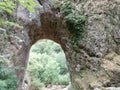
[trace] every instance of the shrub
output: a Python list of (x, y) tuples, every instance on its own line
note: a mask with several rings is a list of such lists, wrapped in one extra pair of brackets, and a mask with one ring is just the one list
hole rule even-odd
[(8, 68), (6, 64), (8, 63), (4, 60), (8, 60), (4, 58), (1, 58), (0, 56), (0, 90), (15, 90), (17, 85), (17, 78), (15, 74), (15, 69), (13, 68)]
[(59, 75), (59, 81), (57, 83), (60, 85), (68, 85), (70, 81), (69, 74), (68, 73), (64, 75)]
[(66, 64), (66, 59), (64, 54), (60, 46), (58, 48), (58, 44), (56, 44), (52, 41), (48, 40), (49, 41), (44, 40), (46, 41), (42, 40), (44, 41), (39, 42), (35, 45), (32, 48), (30, 54), (30, 59), (28, 67), (28, 72), (29, 72), (32, 83), (32, 84), (34, 87), (39, 88), (45, 85), (46, 87), (49, 84), (60, 84), (65, 85), (69, 84), (69, 77), (68, 70)]

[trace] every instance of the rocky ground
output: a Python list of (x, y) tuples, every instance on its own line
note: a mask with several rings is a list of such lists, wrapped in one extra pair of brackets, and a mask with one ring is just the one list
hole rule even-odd
[[(46, 87), (42, 88), (42, 90), (68, 90), (68, 85), (67, 87), (63, 87), (59, 85), (54, 85), (51, 87), (44, 88)], [(120, 87), (109, 87), (107, 88), (101, 90), (120, 90)], [(100, 90), (102, 89), (96, 88), (93, 90)]]
[(108, 87), (110, 88), (106, 88), (106, 90), (120, 90), (120, 87)]
[[(66, 86), (56, 85), (52, 85), (54, 86), (46, 87), (45, 87), (40, 90), (69, 90), (69, 86), (71, 85)], [(120, 87), (110, 87), (106, 88), (102, 88), (104, 89), (96, 88), (93, 90), (120, 90)]]
[(57, 85), (53, 85), (48, 87), (44, 87), (40, 90), (68, 90), (68, 87), (70, 86), (65, 86)]

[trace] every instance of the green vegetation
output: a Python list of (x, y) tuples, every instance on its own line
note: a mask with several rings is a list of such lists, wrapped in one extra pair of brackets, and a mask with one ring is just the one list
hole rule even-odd
[[(66, 85), (69, 84), (69, 76), (66, 64), (64, 63), (66, 62), (65, 57), (62, 50), (61, 49), (58, 45), (50, 41), (48, 41), (50, 43), (46, 43), (47, 41), (45, 42), (41, 42), (40, 44), (35, 45), (31, 51), (30, 60), (28, 68), (28, 70), (32, 84), (34, 87), (39, 88), (45, 85), (52, 84), (62, 84)], [(0, 90), (15, 90), (17, 85), (17, 80), (15, 74), (15, 70), (12, 65), (7, 63), (6, 61), (11, 61), (6, 58), (7, 53), (6, 51), (9, 47), (6, 46), (10, 45), (10, 41), (13, 40), (17, 42), (20, 38), (17, 36), (16, 35), (16, 31), (14, 31), (22, 28), (23, 27), (16, 23), (16, 16), (12, 16), (14, 15), (12, 14), (16, 15), (15, 12), (18, 5), (18, 3), (19, 3), (28, 10), (32, 12), (34, 12), (34, 11), (33, 7), (37, 5), (32, 1), (34, 0), (0, 0), (0, 43), (0, 57), (3, 57), (1, 58), (0, 59)], [(77, 45), (79, 39), (84, 31), (85, 20), (86, 20), (84, 16), (75, 14), (73, 12), (73, 6), (71, 2), (67, 0), (66, 0), (62, 3), (62, 7), (61, 10), (64, 15), (65, 18), (67, 23), (68, 29), (70, 31), (71, 35), (71, 42), (73, 45)], [(11, 55), (10, 59), (12, 57)]]
[(73, 44), (77, 44), (77, 41), (81, 39), (82, 37), (82, 33), (84, 32), (85, 26), (84, 28), (85, 24), (85, 17), (80, 15), (78, 16), (73, 15), (75, 14), (70, 14), (65, 17), (69, 31), (70, 31), (71, 34), (72, 32), (71, 41)]
[[(8, 57), (7, 47), (6, 43), (7, 45), (8, 43), (6, 39), (7, 36), (6, 36), (3, 34), (1, 34), (2, 39), (1, 37), (0, 40), (1, 40), (0, 43), (0, 90), (15, 90), (17, 85), (17, 78), (15, 73), (15, 69), (17, 68), (14, 67), (12, 62), (13, 58), (12, 56), (10, 57)], [(3, 38), (2, 36), (3, 35)]]
[(30, 59), (28, 67), (29, 76), (33, 86), (39, 89), (43, 86), (46, 86), (50, 84), (59, 85), (57, 84), (62, 85), (68, 85), (70, 80), (69, 77), (68, 70), (66, 65), (66, 61), (64, 53), (60, 46), (52, 41), (48, 40), (45, 40), (37, 42), (34, 46), (32, 46), (30, 53)]
[(66, 16), (72, 13), (73, 7), (72, 2), (68, 0), (64, 0), (61, 4), (62, 5), (61, 9), (62, 13)]
[(15, 30), (22, 29), (22, 25), (21, 27), (18, 23), (17, 25), (16, 19), (17, 21), (16, 16), (16, 11), (18, 4), (19, 3), (28, 10), (32, 12), (34, 11), (33, 7), (37, 4), (36, 3), (32, 1), (34, 0), (0, 0), (0, 90), (16, 90), (17, 85), (18, 83), (17, 78), (15, 73), (15, 69), (16, 69), (13, 64), (13, 61), (15, 57), (13, 52), (11, 50), (10, 52), (10, 47), (9, 47), (11, 42), (11, 38), (13, 40), (19, 41), (17, 40), (20, 39), (17, 35), (16, 37)]
[(17, 10), (16, 10), (19, 4), (26, 8), (26, 10), (29, 10), (30, 12), (34, 12), (34, 8), (32, 7), (35, 7), (37, 4), (32, 0), (0, 0), (0, 42), (1, 40), (0, 45), (1, 45), (0, 47), (0, 51), (2, 51), (5, 47), (7, 45), (6, 43), (10, 42), (11, 38), (15, 40), (15, 38), (17, 42), (19, 38), (20, 39), (17, 35), (16, 37), (16, 31), (17, 33), (16, 29), (17, 30), (24, 28), (18, 24), (17, 23), (16, 14), (17, 16), (16, 12), (17, 14)]
[(67, 25), (69, 32), (70, 30), (71, 36), (71, 43), (74, 44), (72, 45), (76, 47), (78, 44), (78, 40), (82, 39), (83, 36), (82, 35), (85, 30), (85, 25), (86, 17), (84, 15), (80, 15), (72, 12), (75, 10), (74, 6), (72, 2), (68, 0), (64, 0), (61, 4), (61, 11), (63, 14), (65, 18)]
[(34, 12), (34, 8), (32, 7), (35, 7), (37, 4), (32, 0), (0, 0), (0, 25), (5, 26), (5, 25), (19, 27), (17, 28), (21, 28), (19, 25), (19, 23), (18, 25), (14, 19), (16, 18), (13, 17), (13, 13), (17, 13), (14, 11), (16, 10), (18, 6), (18, 2), (19, 3), (24, 7), (31, 12)]
[(0, 90), (15, 90), (17, 85), (17, 79), (15, 73), (15, 69), (10, 67), (8, 69), (8, 64), (7, 66), (8, 62), (6, 61), (10, 61), (9, 60), (2, 57), (0, 57)]
[(32, 0), (0, 0), (0, 10), (2, 10), (1, 13), (3, 11), (4, 13), (4, 11), (11, 14), (16, 7), (17, 4), (18, 6), (18, 2), (19, 3), (27, 9), (32, 12), (35, 10), (31, 7), (36, 6), (36, 3)]

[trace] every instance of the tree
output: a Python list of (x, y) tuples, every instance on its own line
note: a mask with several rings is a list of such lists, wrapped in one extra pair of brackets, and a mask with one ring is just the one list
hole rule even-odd
[(49, 84), (60, 84), (65, 85), (69, 84), (69, 78), (70, 80), (69, 76), (68, 71), (66, 64), (66, 59), (63, 51), (59, 44), (56, 43), (50, 40), (43, 40), (38, 42), (34, 45), (33, 45), (30, 51), (30, 59), (29, 63), (28, 68), (29, 77), (31, 78), (32, 85), (37, 88), (39, 89), (40, 87), (44, 85), (47, 86)]

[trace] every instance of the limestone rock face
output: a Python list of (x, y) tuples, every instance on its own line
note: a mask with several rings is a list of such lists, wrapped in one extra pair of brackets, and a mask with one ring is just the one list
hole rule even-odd
[[(84, 36), (84, 37), (80, 43), (80, 48), (78, 48), (84, 51), (83, 56), (81, 53), (80, 56), (81, 58), (79, 59), (81, 67), (83, 67), (83, 68), (79, 74), (81, 74), (77, 76), (80, 76), (78, 80), (78, 77), (76, 81), (78, 84), (78, 88), (82, 88), (80, 89), (82, 90), (92, 90), (97, 87), (101, 88), (100, 90), (104, 87), (110, 87), (114, 86), (119, 87), (120, 85), (120, 77), (120, 64), (120, 40), (120, 22), (119, 24), (120, 18), (120, 4), (118, 0), (112, 1), (114, 0), (83, 0), (85, 1), (81, 1), (80, 4), (76, 5), (77, 7), (81, 12), (81, 14), (87, 15), (86, 32)], [(86, 55), (87, 57), (87, 58), (85, 57)], [(77, 89), (77, 90), (81, 90), (79, 89)]]
[[(22, 67), (26, 68), (28, 61), (29, 51), (31, 46), (37, 41), (41, 39), (50, 39), (60, 44), (62, 47), (65, 53), (67, 60), (67, 64), (70, 72), (71, 80), (72, 85), (77, 89), (75, 90), (103, 90), (107, 87), (119, 87), (120, 85), (120, 1), (118, 0), (81, 0), (78, 2), (74, 2), (76, 9), (78, 9), (82, 15), (84, 15), (87, 17), (86, 28), (84, 35), (84, 37), (79, 42), (78, 48), (74, 48), (70, 42), (70, 33), (67, 29), (65, 21), (63, 16), (57, 11), (53, 9), (52, 8), (52, 0), (40, 0), (42, 1), (40, 6), (35, 7), (35, 12), (31, 13), (25, 9), (20, 6), (18, 8), (18, 21), (20, 24), (24, 26), (24, 31), (20, 32), (19, 33), (23, 39), (17, 54), (18, 55), (17, 62), (14, 64), (17, 66), (22, 66)], [(17, 90), (21, 90), (21, 86), (23, 82), (25, 71), (25, 69), (23, 70), (19, 70), (18, 69), (17, 74), (19, 81), (19, 85)], [(34, 1), (36, 1), (38, 4), (37, 0)]]

